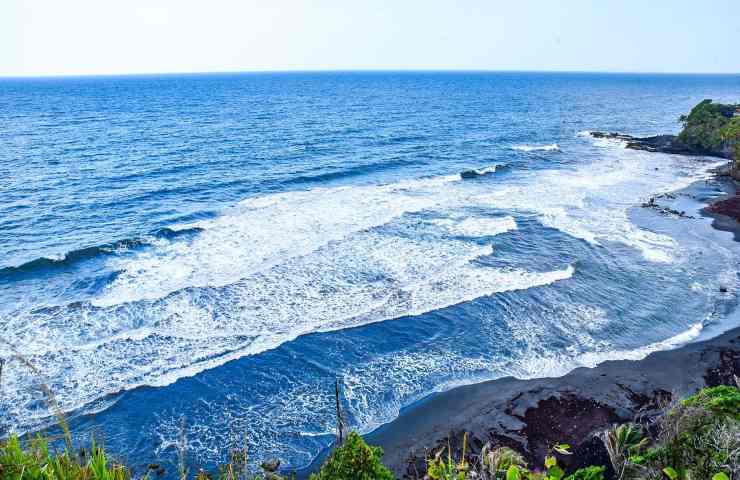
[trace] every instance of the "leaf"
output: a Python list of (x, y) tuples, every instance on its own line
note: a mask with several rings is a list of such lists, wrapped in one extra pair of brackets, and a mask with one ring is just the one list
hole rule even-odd
[(564, 471), (560, 468), (557, 466), (553, 466), (552, 468), (548, 469), (547, 476), (548, 479), (556, 480), (560, 480), (564, 475)]
[(553, 450), (557, 452), (558, 453), (565, 455), (571, 455), (570, 448), (571, 448), (569, 444), (558, 444), (553, 447)]
[(557, 465), (557, 461), (554, 456), (546, 456), (544, 464), (545, 468), (549, 469), (550, 468)]
[(678, 472), (677, 474), (676, 470), (671, 467), (665, 467), (662, 471), (669, 479), (673, 480), (677, 480), (679, 477)]
[(521, 476), (518, 467), (514, 465), (511, 465), (508, 469), (506, 473), (506, 480), (521, 480)]
[(730, 480), (728, 476), (723, 472), (719, 472), (712, 477), (712, 480)]

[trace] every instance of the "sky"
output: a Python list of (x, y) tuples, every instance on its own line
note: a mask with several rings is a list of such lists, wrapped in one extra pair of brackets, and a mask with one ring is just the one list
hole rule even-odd
[(740, 0), (320, 0), (0, 0), (0, 76), (17, 76), (197, 72), (312, 70), (486, 70), (740, 73)]

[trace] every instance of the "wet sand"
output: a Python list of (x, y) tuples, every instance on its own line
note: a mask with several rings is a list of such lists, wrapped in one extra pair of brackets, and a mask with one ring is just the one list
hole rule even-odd
[(633, 420), (637, 417), (656, 415), (665, 404), (707, 386), (734, 383), (733, 375), (740, 375), (740, 328), (736, 328), (710, 340), (687, 345), (679, 349), (652, 353), (642, 360), (607, 361), (593, 368), (577, 368), (563, 377), (522, 380), (509, 377), (461, 387), (431, 396), (407, 409), (394, 421), (380, 428), (365, 438), (369, 443), (383, 447), (385, 453), (383, 461), (400, 478), (423, 471), (426, 452), (435, 451), (449, 443), (459, 453), (463, 432), (467, 432), (474, 455), (485, 442), (510, 446), (525, 454), (532, 465), (541, 465), (548, 447), (559, 442), (572, 444), (575, 455), (561, 459), (572, 468), (592, 464), (609, 464), (605, 449), (596, 435), (611, 424)]

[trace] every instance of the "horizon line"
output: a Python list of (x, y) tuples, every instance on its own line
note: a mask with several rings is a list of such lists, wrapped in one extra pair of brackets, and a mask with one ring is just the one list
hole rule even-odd
[(290, 74), (313, 73), (533, 73), (556, 74), (594, 74), (617, 75), (700, 75), (739, 76), (740, 72), (707, 72), (653, 71), (589, 70), (547, 70), (507, 69), (422, 68), (359, 68), (355, 69), (349, 68), (325, 69), (276, 69), (254, 70), (224, 70), (202, 71), (174, 71), (107, 73), (68, 73), (58, 74), (54, 73), (31, 75), (20, 74), (0, 75), (0, 79), (39, 79), (72, 78), (119, 77), (143, 77), (147, 76), (204, 75), (253, 74)]

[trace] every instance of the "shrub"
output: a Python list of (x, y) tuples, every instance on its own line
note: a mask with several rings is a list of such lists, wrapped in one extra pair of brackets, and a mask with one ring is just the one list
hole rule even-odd
[(740, 420), (740, 389), (730, 386), (721, 385), (716, 387), (706, 388), (694, 395), (684, 400), (682, 404), (687, 407), (698, 407), (703, 408), (717, 415), (733, 417), (736, 420)]
[(495, 477), (498, 472), (505, 472), (513, 465), (519, 467), (526, 467), (526, 461), (522, 455), (508, 447), (500, 447), (492, 449), (490, 444), (485, 444), (481, 451), (481, 458), (482, 468), (488, 471), (489, 475)]
[(740, 163), (740, 117), (735, 117), (720, 130), (720, 136), (722, 140), (727, 146), (731, 153), (736, 163)]
[(604, 480), (605, 467), (601, 466), (592, 466), (584, 468), (578, 470), (573, 474), (568, 476), (565, 480)]
[(351, 432), (345, 443), (334, 450), (317, 474), (312, 474), (310, 480), (393, 480), (395, 476), (379, 461), (383, 453), (381, 448), (368, 446), (357, 432)]
[(643, 438), (641, 426), (630, 423), (616, 426), (609, 430), (604, 434), (602, 439), (606, 447), (610, 460), (618, 478), (631, 475), (634, 470), (635, 462), (632, 462), (632, 457), (638, 456), (647, 443), (647, 439)]
[(690, 147), (697, 150), (702, 150), (717, 151), (721, 149), (723, 141), (720, 132), (722, 128), (729, 123), (736, 107), (732, 105), (715, 104), (709, 99), (705, 99), (694, 107), (691, 111), (688, 116), (682, 116), (679, 120), (683, 123), (684, 127), (678, 137), (681, 142)]
[[(644, 451), (640, 449), (632, 449), (622, 463), (615, 463), (615, 470), (619, 473), (618, 465), (622, 466), (623, 478), (720, 479), (726, 477), (738, 478), (740, 474), (740, 389), (728, 386), (721, 386), (704, 389), (687, 398), (666, 412), (657, 422), (658, 432), (652, 446)], [(626, 438), (630, 436), (623, 432), (622, 436), (614, 433), (613, 437)], [(606, 447), (612, 453), (609, 442)]]

